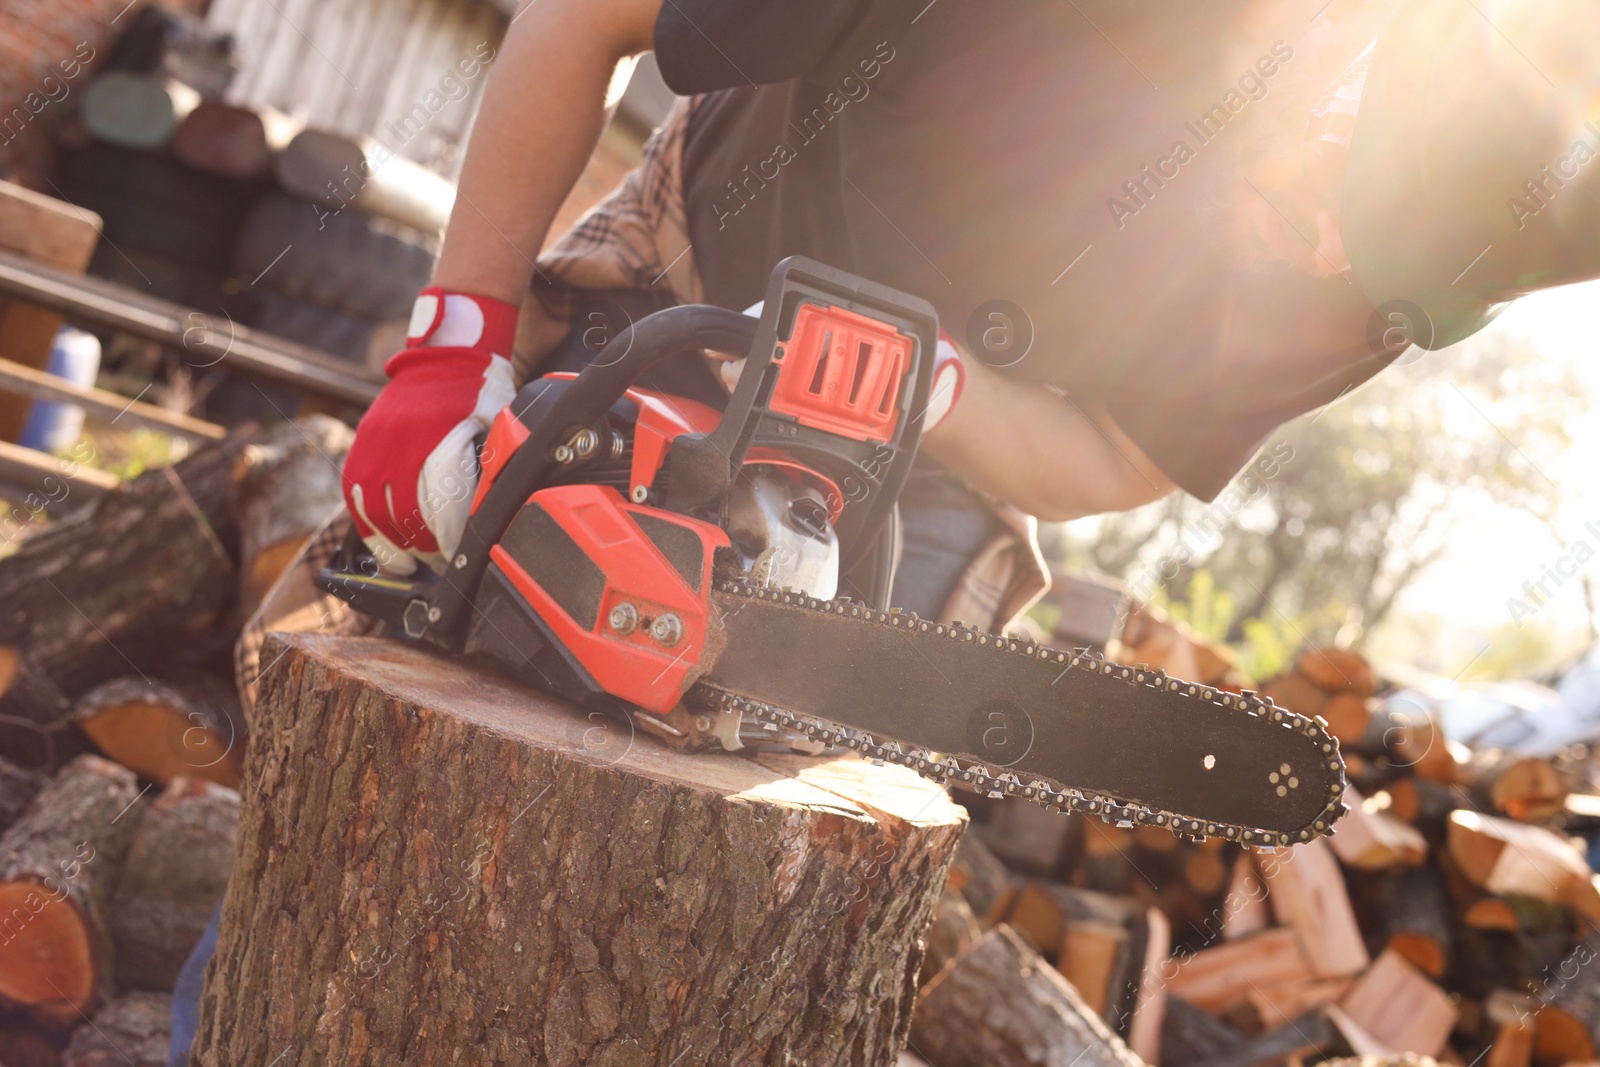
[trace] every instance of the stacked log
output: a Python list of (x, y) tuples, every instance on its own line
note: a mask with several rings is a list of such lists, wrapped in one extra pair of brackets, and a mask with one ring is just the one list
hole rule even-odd
[(1343, 743), (1353, 742), (1365, 733), (1371, 713), (1371, 702), (1377, 688), (1377, 679), (1372, 669), (1360, 655), (1350, 650), (1329, 646), (1307, 648), (1297, 657), (1292, 669), (1262, 683), (1261, 692), (1279, 705), (1306, 716), (1320, 716), (1327, 722), (1329, 731)]

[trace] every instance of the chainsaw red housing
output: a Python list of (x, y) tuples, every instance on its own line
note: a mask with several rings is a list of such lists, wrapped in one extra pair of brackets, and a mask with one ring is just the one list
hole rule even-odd
[[(729, 545), (727, 534), (716, 526), (673, 513), (629, 503), (613, 488), (591, 484), (548, 488), (534, 493), (500, 543), (491, 548), (491, 561), (542, 620), (549, 633), (605, 692), (660, 715), (670, 711), (696, 679), (711, 620), (708, 605), (715, 549)], [(670, 641), (652, 630), (653, 622), (675, 618)], [(611, 615), (621, 607), (629, 625), (614, 626)]]

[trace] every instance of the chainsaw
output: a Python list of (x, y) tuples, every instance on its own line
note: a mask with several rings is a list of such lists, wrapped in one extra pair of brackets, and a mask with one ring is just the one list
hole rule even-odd
[[(776, 266), (758, 318), (707, 305), (678, 306), (643, 317), (613, 337), (581, 373), (550, 374), (528, 384), (496, 419), (480, 447), (480, 478), (459, 550), (439, 572), (423, 567), (403, 581), (384, 574), (354, 533), (317, 578), (321, 587), (410, 639), (490, 661), (519, 679), (589, 709), (628, 715), (657, 735), (735, 750), (773, 740), (842, 748), (994, 797), (1015, 797), (1116, 822), (1273, 849), (1328, 833), (1343, 810), (1344, 764), (1323, 719), (1304, 717), (1252, 693), (1235, 694), (1107, 660), (1086, 649), (1070, 651), (888, 608), (897, 498), (916, 455), (939, 329), (933, 307), (921, 300), (796, 256)], [(670, 357), (701, 350), (746, 358), (724, 410), (637, 386), (641, 374)]]

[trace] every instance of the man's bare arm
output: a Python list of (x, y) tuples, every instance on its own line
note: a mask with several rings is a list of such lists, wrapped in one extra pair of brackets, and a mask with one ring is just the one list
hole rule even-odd
[(947, 417), (923, 437), (924, 450), (959, 474), (973, 488), (1014, 504), (1046, 521), (1060, 521), (1139, 506), (1167, 495), (1176, 487), (1100, 407), (1079, 404), (1045, 386), (1009, 379), (969, 359), (963, 395)]
[(533, 265), (552, 220), (591, 155), (603, 125), (605, 91), (619, 61), (651, 48), (654, 25), (662, 0), (523, 0), (504, 37), (471, 135), (459, 183), (459, 191), (433, 281), (447, 290), (477, 294), (520, 306), (533, 272)]

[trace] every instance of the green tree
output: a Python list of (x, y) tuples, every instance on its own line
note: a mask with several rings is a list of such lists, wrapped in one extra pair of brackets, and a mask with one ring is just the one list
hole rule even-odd
[(1304, 642), (1357, 639), (1390, 616), (1401, 593), (1444, 554), (1452, 531), (1478, 506), (1514, 507), (1553, 523), (1561, 493), (1542, 470), (1572, 444), (1568, 427), (1588, 406), (1582, 390), (1567, 368), (1498, 337), (1432, 354), (1415, 349), (1360, 389), (1279, 429), (1262, 452), (1282, 459), (1268, 477), (1260, 466), (1246, 472), (1210, 506), (1180, 494), (1129, 513), (1105, 517), (1087, 534), (1056, 534), (1053, 548), (1068, 563), (1088, 564), (1124, 579), (1138, 596), (1162, 602), (1201, 631), (1246, 649), (1258, 670)]

